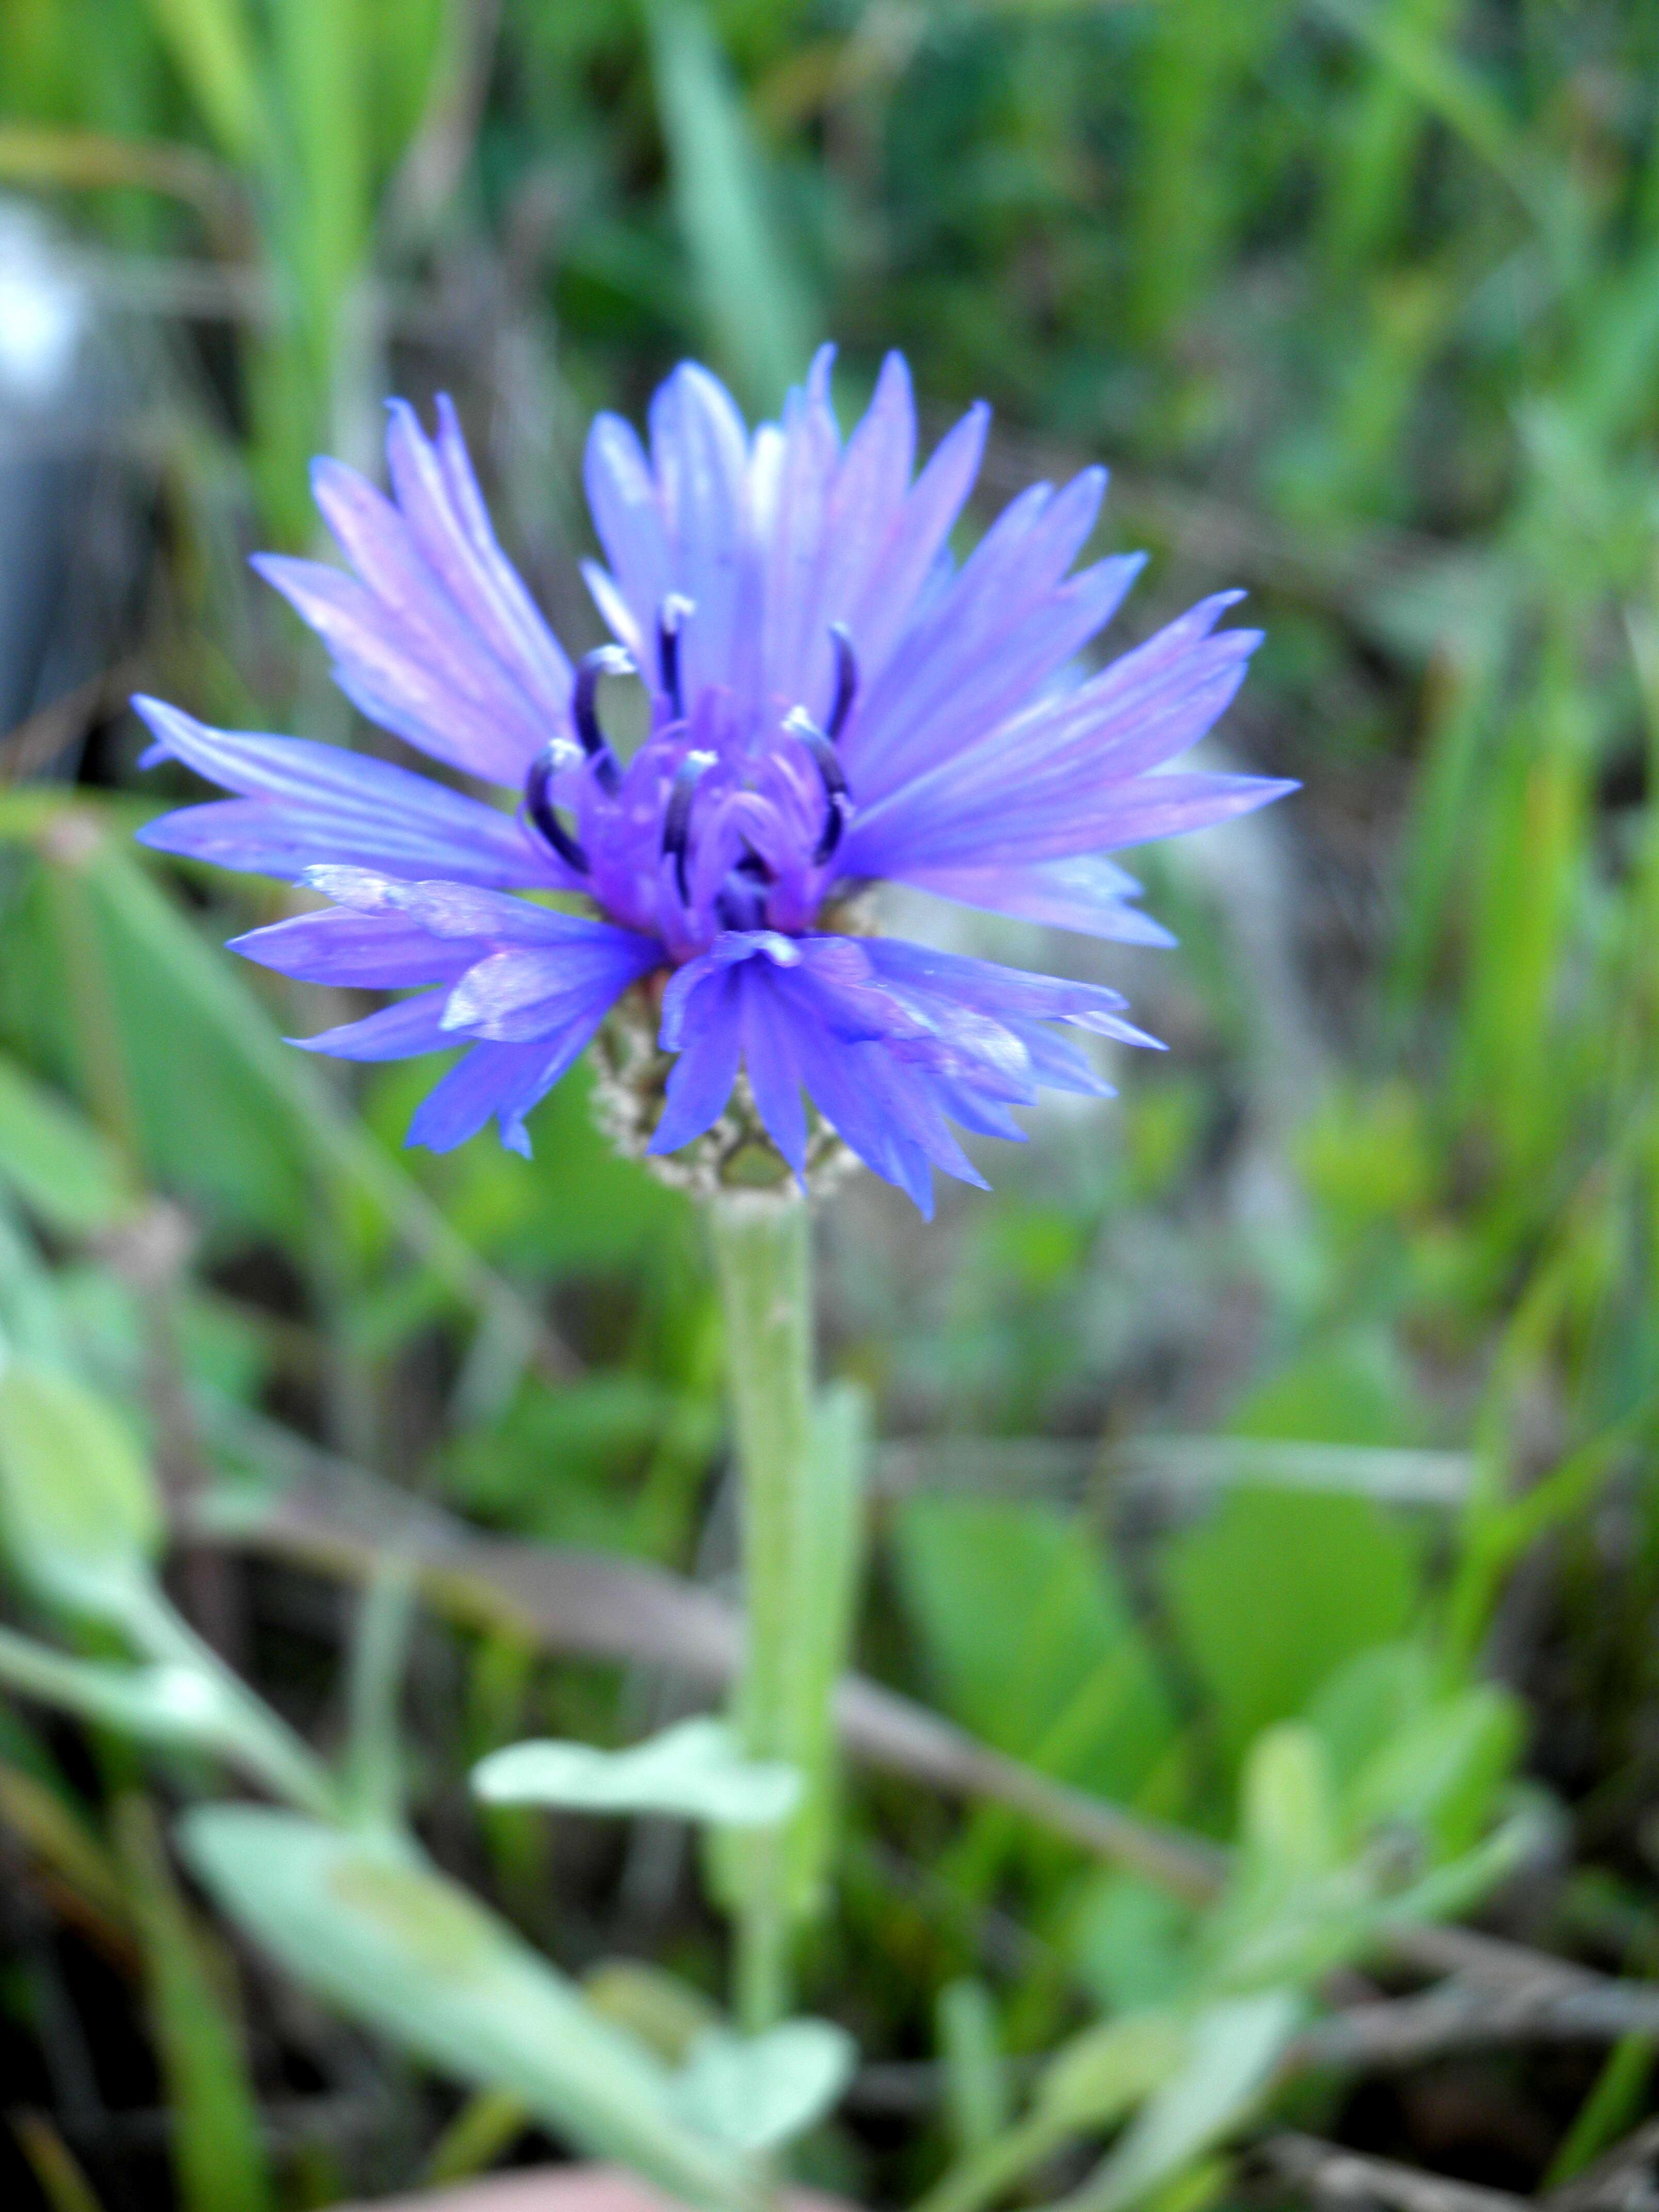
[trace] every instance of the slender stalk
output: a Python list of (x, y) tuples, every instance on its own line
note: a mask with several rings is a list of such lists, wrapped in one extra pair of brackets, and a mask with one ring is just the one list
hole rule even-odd
[[(795, 1612), (800, 1587), (812, 1437), (812, 1328), (807, 1208), (799, 1199), (745, 1193), (720, 1196), (709, 1207), (710, 1231), (726, 1319), (728, 1371), (739, 1472), (745, 1643), (736, 1713), (746, 1750), (755, 1759), (789, 1758), (796, 1749)], [(735, 2003), (744, 2029), (758, 2034), (788, 2010), (791, 1906), (786, 1840), (781, 1832), (763, 1830), (742, 1839), (733, 1870), (736, 1923)]]

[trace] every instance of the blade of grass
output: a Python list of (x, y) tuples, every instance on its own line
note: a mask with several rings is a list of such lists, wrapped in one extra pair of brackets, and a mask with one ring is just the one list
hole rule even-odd
[(654, 80), (675, 207), (691, 264), (712, 348), (750, 405), (767, 411), (777, 408), (787, 386), (804, 372), (811, 343), (813, 318), (805, 283), (781, 244), (775, 199), (746, 109), (704, 8), (693, 0), (655, 0), (647, 11)]
[(33, 2112), (15, 2112), (9, 2116), (14, 2135), (51, 2212), (103, 2212), (103, 2209), (82, 2166), (56, 2127), (46, 2115)]
[(228, 1994), (228, 1975), (210, 1953), (204, 1932), (188, 1907), (173, 1875), (155, 1811), (144, 1798), (129, 1795), (115, 1807), (115, 1832), (145, 1956), (149, 2009), (173, 2121), (172, 2154), (182, 2212), (267, 2212), (272, 2202), (271, 2183), (240, 2027)]
[(257, 50), (244, 0), (148, 0), (156, 27), (208, 125), (227, 157), (240, 166), (251, 168), (270, 153), (268, 123)]

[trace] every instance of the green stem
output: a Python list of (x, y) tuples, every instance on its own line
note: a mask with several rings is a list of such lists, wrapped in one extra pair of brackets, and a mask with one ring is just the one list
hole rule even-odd
[[(796, 1748), (795, 1630), (812, 1443), (812, 1325), (807, 1208), (795, 1197), (744, 1193), (719, 1196), (709, 1207), (710, 1230), (726, 1319), (728, 1373), (741, 1483), (740, 1519), (746, 1640), (737, 1715), (747, 1753), (755, 1759), (789, 1758)], [(745, 2032), (758, 2034), (786, 2015), (789, 2004), (790, 1904), (786, 1840), (781, 1831), (763, 1831), (743, 1840), (736, 1906), (736, 2009)]]

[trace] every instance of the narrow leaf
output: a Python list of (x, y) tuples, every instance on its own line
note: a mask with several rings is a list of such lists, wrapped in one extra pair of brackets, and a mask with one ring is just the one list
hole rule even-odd
[(0, 1176), (46, 1226), (68, 1236), (86, 1237), (111, 1228), (132, 1213), (134, 1197), (108, 1145), (91, 1123), (69, 1102), (52, 1094), (11, 1060), (0, 1060)]
[(658, 0), (648, 14), (655, 81), (673, 198), (714, 351), (746, 400), (759, 409), (775, 410), (787, 388), (804, 371), (813, 338), (805, 288), (779, 242), (775, 200), (745, 109), (704, 9), (693, 0)]
[(182, 2212), (264, 2212), (271, 2200), (270, 2178), (261, 2138), (258, 2109), (248, 2073), (240, 2027), (209, 1951), (205, 1933), (191, 1913), (174, 1881), (154, 1813), (146, 1800), (131, 1796), (118, 1806), (116, 1824), (130, 1893), (144, 1949), (149, 2007), (173, 2122), (172, 2154)]
[(800, 1778), (795, 1769), (779, 1762), (745, 1761), (731, 1729), (722, 1722), (702, 1717), (678, 1724), (630, 1750), (612, 1753), (576, 1742), (546, 1740), (511, 1746), (486, 1758), (473, 1771), (473, 1789), (488, 1802), (548, 1804), (597, 1813), (658, 1814), (744, 1826), (771, 1826), (787, 1815), (800, 1797)]
[(343, 2014), (397, 2041), (458, 2080), (518, 2095), (528, 2110), (589, 2152), (625, 2160), (670, 2193), (702, 2205), (740, 2206), (751, 2191), (750, 2170), (731, 2151), (693, 2133), (676, 2110), (669, 2075), (640, 2044), (599, 2016), (574, 1986), (465, 1893), (422, 1862), (411, 1847), (351, 1835), (313, 1821), (246, 1807), (205, 1806), (185, 1815), (181, 1835), (191, 1865), (222, 1907), (271, 1956)]

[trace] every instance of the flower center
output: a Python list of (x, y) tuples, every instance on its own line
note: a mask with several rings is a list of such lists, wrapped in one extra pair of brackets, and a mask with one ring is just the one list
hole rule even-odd
[(722, 930), (774, 929), (797, 935), (811, 927), (833, 880), (833, 865), (854, 808), (838, 742), (856, 702), (860, 676), (852, 641), (839, 623), (830, 631), (835, 667), (830, 706), (822, 727), (800, 703), (776, 712), (758, 741), (723, 686), (707, 683), (690, 702), (684, 689), (684, 633), (696, 610), (687, 599), (671, 593), (659, 610), (651, 734), (625, 766), (606, 736), (599, 714), (599, 688), (605, 677), (644, 672), (620, 646), (605, 646), (585, 656), (576, 669), (570, 704), (571, 737), (555, 738), (532, 763), (526, 780), (522, 811), (540, 838), (581, 877), (598, 906), (618, 923), (658, 936), (676, 963), (695, 956)]

